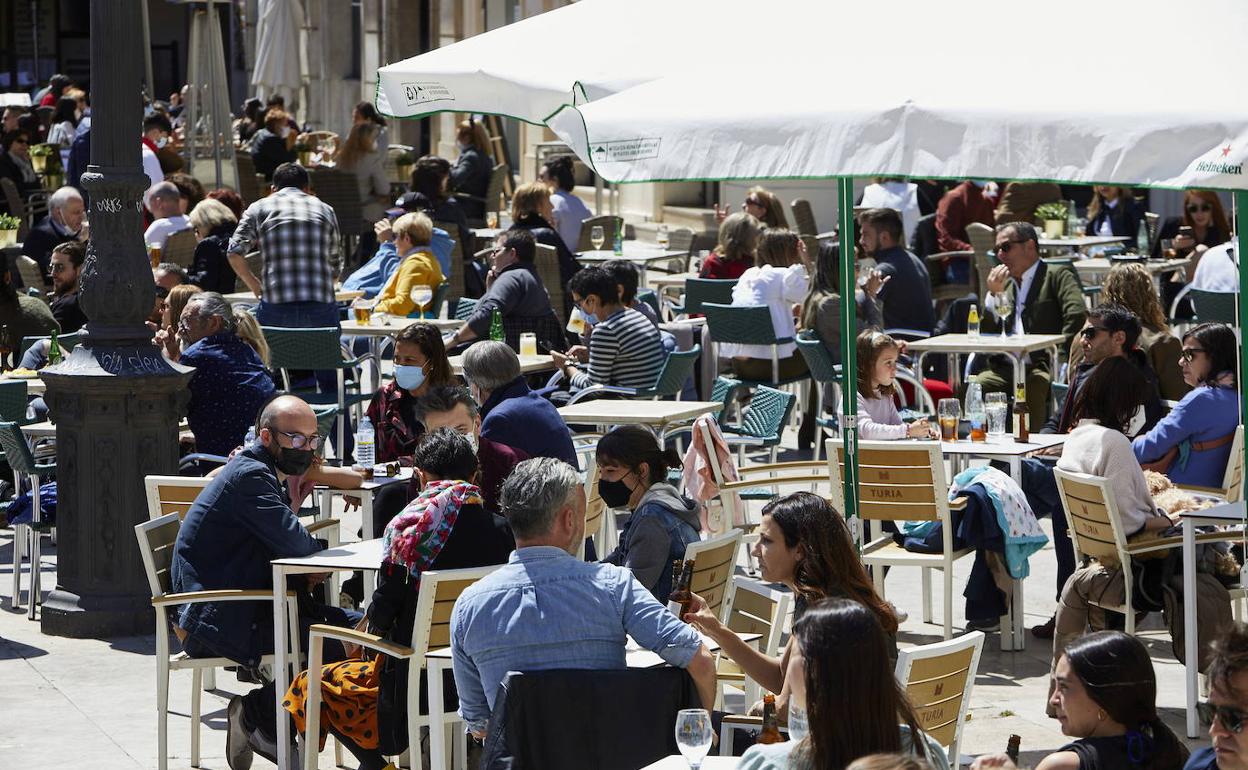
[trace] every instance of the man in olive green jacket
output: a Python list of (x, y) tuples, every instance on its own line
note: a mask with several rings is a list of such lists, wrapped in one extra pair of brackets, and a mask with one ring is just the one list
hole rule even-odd
[[(984, 324), (986, 331), (998, 331), (1003, 323), (1008, 334), (1062, 334), (1066, 337), (1058, 350), (1068, 350), (1073, 339), (1085, 323), (1086, 309), (1080, 280), (1072, 266), (1048, 264), (1040, 260), (1037, 232), (1030, 223), (1013, 222), (997, 226), (995, 238), (995, 251), (1001, 264), (993, 268), (986, 281), (991, 296), (984, 298), (985, 311)], [(1050, 400), (1050, 384), (1056, 363), (1050, 361), (1048, 352), (1030, 353), (1026, 364), (1026, 389), (1030, 425), (1038, 426), (1046, 419)], [(1005, 355), (993, 355), (989, 362), (989, 368), (975, 377), (985, 392), (1010, 392), (1013, 381), (1013, 365)], [(997, 317), (995, 295), (1003, 293), (1010, 299), (1011, 311), (1003, 320)]]

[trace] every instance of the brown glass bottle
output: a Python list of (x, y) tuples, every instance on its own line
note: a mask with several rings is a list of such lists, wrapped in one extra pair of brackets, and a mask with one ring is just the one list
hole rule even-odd
[(1017, 765), (1019, 758), (1020, 743), (1021, 739), (1019, 735), (1013, 734), (1008, 737), (1006, 750), (1006, 754), (1011, 761)]
[(775, 696), (768, 692), (763, 699), (763, 721), (762, 728), (756, 740), (760, 744), (772, 744), (786, 741), (779, 730), (775, 702)]
[(690, 610), (692, 599), (691, 584), (693, 572), (693, 560), (684, 561), (683, 568), (679, 559), (673, 562), (673, 590), (669, 595), (668, 608), (676, 617), (682, 619)]
[(1016, 384), (1014, 404), (1013, 410), (1015, 419), (1015, 440), (1021, 443), (1027, 442), (1029, 438), (1029, 433), (1027, 421), (1028, 417), (1028, 410), (1026, 400), (1025, 384), (1021, 383)]

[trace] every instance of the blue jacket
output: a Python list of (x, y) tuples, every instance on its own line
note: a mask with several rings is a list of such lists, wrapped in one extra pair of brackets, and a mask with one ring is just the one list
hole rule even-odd
[(1190, 756), (1183, 770), (1218, 770), (1218, 766), (1216, 760), (1216, 755), (1212, 747), (1206, 747), (1193, 752)]
[(575, 467), (579, 467), (569, 428), (553, 404), (530, 390), (522, 375), (507, 385), (494, 391), (482, 406), (481, 436), (523, 451), (530, 457), (549, 457), (562, 460)]
[(191, 396), (187, 417), (192, 432), (196, 436), (196, 451), (224, 456), (240, 445), (262, 406), (276, 391), (273, 381), (254, 349), (235, 333), (227, 332), (208, 336), (186, 347), (179, 362), (196, 369), (189, 385)]
[[(228, 589), (272, 590), (271, 559), (306, 556), (322, 549), (291, 510), (283, 483), (278, 480), (272, 455), (258, 443), (241, 451), (199, 495), (185, 517), (175, 543), (171, 567), (172, 590), (176, 592)], [(188, 604), (180, 608), (176, 622), (199, 644), (239, 663), (255, 665), (261, 656), (273, 651), (272, 624), (272, 600)]]
[(665, 603), (672, 590), (674, 560), (683, 560), (686, 548), (689, 544), (700, 540), (699, 505), (684, 497), (670, 484), (660, 482), (651, 486), (645, 494), (623, 528), (617, 548), (603, 560), (608, 563), (628, 567), (640, 583), (648, 589), (661, 603)]
[(1221, 438), (1234, 431), (1239, 421), (1239, 397), (1236, 389), (1202, 385), (1193, 389), (1159, 422), (1145, 435), (1137, 437), (1132, 444), (1136, 457), (1142, 462), (1156, 461), (1172, 448), (1180, 447), (1180, 456), (1170, 466), (1166, 474), (1174, 483), (1210, 487), (1221, 487), (1231, 450), (1231, 442), (1203, 451), (1192, 450), (1189, 444), (1210, 441)]
[[(376, 297), (396, 270), (401, 260), (393, 241), (381, 243), (374, 257), (354, 271), (343, 282), (343, 290), (352, 291), (364, 291), (365, 297), (370, 299)], [(453, 242), (447, 232), (439, 228), (434, 228), (431, 248), (444, 276), (451, 276), (450, 258)]]

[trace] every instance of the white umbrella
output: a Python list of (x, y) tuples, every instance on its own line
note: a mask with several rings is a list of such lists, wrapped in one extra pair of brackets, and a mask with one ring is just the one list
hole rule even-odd
[(288, 106), (293, 106), (297, 101), (307, 75), (306, 50), (303, 42), (304, 12), (299, 0), (259, 0), (255, 61), (251, 82), (257, 96), (263, 100), (277, 93), (285, 98)]

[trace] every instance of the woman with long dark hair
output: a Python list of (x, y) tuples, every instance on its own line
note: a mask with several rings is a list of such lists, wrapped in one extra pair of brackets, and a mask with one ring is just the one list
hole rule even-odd
[(750, 747), (737, 767), (743, 770), (796, 770), (842, 768), (858, 758), (884, 752), (899, 752), (923, 757), (938, 770), (949, 770), (948, 759), (939, 745), (919, 730), (917, 717), (893, 671), (888, 638), (875, 610), (850, 599), (825, 599), (809, 607), (794, 624), (793, 638), (797, 651), (788, 669), (791, 682), (789, 742)]
[[(758, 541), (753, 550), (763, 581), (783, 584), (793, 592), (795, 599), (794, 618), (798, 619), (817, 601), (830, 597), (851, 599), (869, 608), (883, 632), (887, 657), (895, 660), (898, 620), (891, 606), (878, 595), (854, 548), (851, 535), (843, 517), (823, 497), (807, 492), (797, 492), (773, 501), (763, 508)], [(701, 598), (695, 595), (692, 611), (683, 618), (720, 645), (721, 651), (741, 667), (749, 677), (767, 691), (781, 693), (786, 683), (785, 675), (794, 647), (791, 639), (780, 658), (767, 657), (724, 626)]]
[[(1156, 677), (1147, 650), (1137, 638), (1118, 631), (1100, 631), (1083, 637), (1069, 646), (1056, 667), (1056, 686), (1048, 703), (1056, 712), (1063, 734), (1077, 739), (1040, 761), (1036, 770), (1166, 770), (1183, 767), (1189, 751), (1160, 719), (1156, 709)], [(1001, 755), (979, 758), (972, 768), (1012, 767)]]

